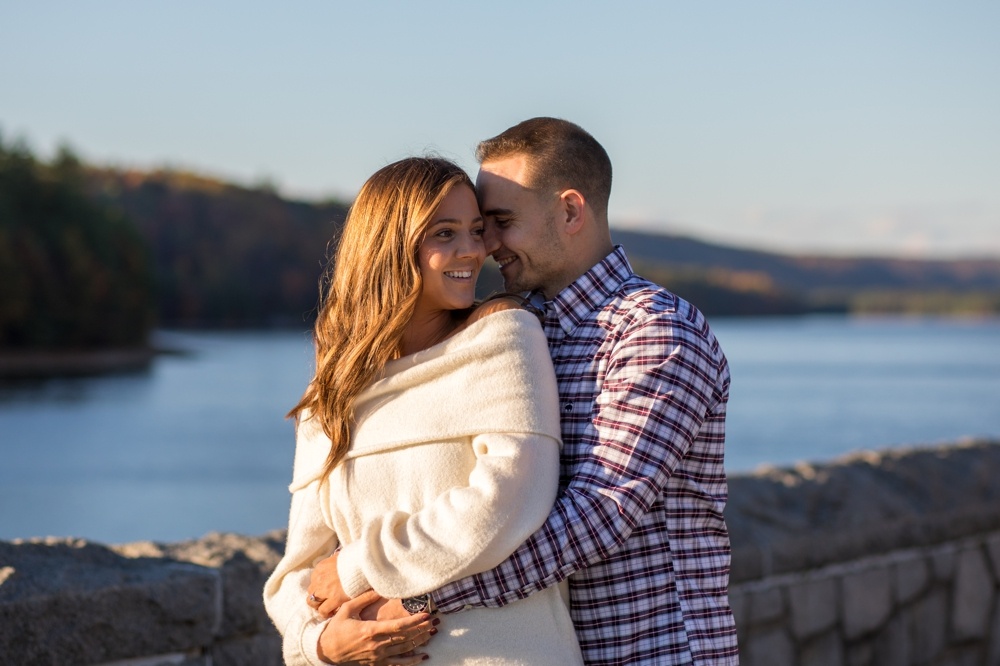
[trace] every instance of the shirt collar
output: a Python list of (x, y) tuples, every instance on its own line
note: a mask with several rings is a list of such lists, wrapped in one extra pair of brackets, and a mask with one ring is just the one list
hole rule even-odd
[[(547, 317), (554, 317), (558, 320), (559, 326), (565, 335), (569, 335), (580, 323), (586, 320), (589, 314), (604, 304), (630, 276), (634, 274), (623, 247), (617, 244), (612, 252), (572, 283), (559, 292), (552, 300), (544, 303), (544, 307)], [(543, 299), (537, 291), (532, 296), (532, 301), (536, 302)]]

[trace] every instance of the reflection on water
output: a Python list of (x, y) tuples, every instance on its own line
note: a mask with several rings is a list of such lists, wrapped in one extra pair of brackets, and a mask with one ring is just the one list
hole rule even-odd
[[(298, 399), (312, 372), (312, 351), (307, 332), (171, 333), (160, 343), (194, 353), (159, 357), (148, 372), (119, 376), (64, 380), (0, 387), (0, 539), (48, 535), (74, 535), (113, 543), (140, 539), (177, 540), (219, 530), (259, 534), (286, 524), (294, 429), (283, 415)], [(727, 466), (731, 471), (749, 470), (760, 464), (829, 459), (854, 449), (955, 440), (964, 436), (1000, 436), (1000, 320), (976, 322), (808, 317), (799, 319), (721, 320), (712, 322), (732, 365), (733, 382), (728, 425)]]

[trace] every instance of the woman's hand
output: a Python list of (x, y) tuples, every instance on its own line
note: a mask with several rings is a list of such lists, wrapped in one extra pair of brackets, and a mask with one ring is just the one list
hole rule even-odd
[(340, 581), (337, 566), (338, 552), (335, 553), (316, 564), (312, 571), (308, 591), (307, 604), (321, 614), (324, 618), (332, 616), (343, 604), (351, 599), (344, 591)]
[[(422, 662), (428, 655), (414, 652), (416, 648), (426, 644), (437, 630), (433, 627), (440, 622), (428, 614), (422, 613), (398, 619), (365, 621), (360, 618), (365, 608), (379, 602), (381, 598), (373, 591), (369, 591), (342, 605), (333, 616), (321, 634), (317, 648), (319, 657), (327, 663), (346, 664), (364, 664), (380, 666), (408, 666)], [(376, 610), (386, 609), (385, 613), (395, 613), (388, 602)]]

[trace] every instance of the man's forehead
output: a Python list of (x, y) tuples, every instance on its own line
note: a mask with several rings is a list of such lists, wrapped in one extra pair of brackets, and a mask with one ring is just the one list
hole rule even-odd
[(492, 183), (500, 179), (524, 186), (528, 183), (529, 167), (528, 157), (524, 154), (515, 154), (504, 158), (486, 161), (481, 164), (477, 182), (484, 178)]

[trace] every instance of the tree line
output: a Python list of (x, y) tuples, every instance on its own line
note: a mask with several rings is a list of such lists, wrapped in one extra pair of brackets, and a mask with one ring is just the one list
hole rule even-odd
[(0, 348), (88, 349), (106, 347), (130, 347), (144, 345), (155, 320), (154, 278), (148, 245), (127, 217), (94, 202), (87, 192), (86, 169), (68, 149), (62, 149), (50, 163), (39, 161), (23, 143), (7, 144), (0, 135)]

